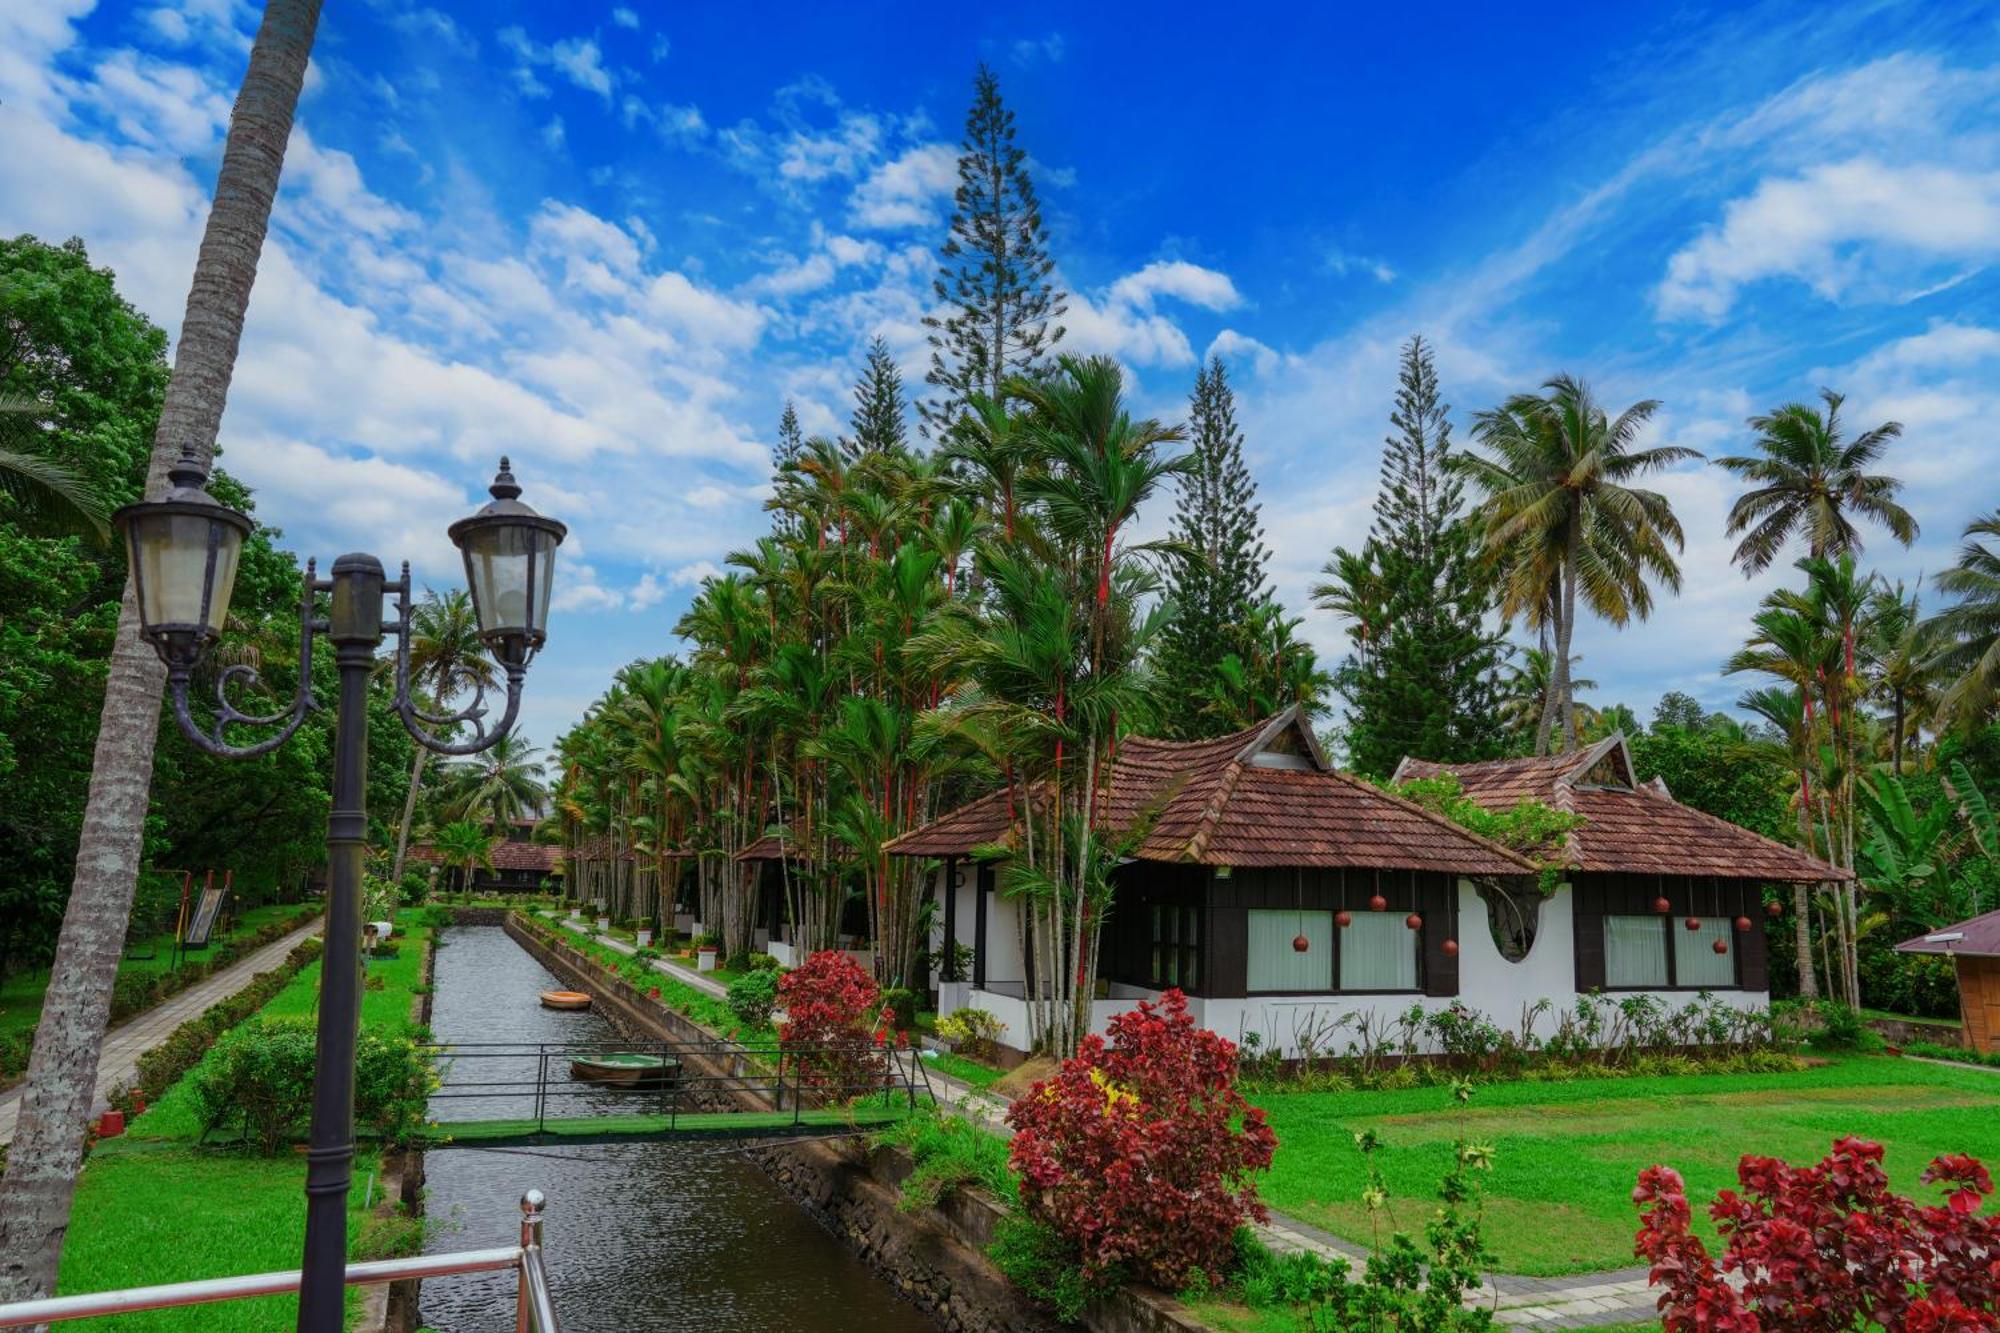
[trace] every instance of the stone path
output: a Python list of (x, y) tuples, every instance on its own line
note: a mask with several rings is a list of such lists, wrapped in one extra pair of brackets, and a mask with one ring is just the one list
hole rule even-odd
[[(726, 999), (727, 991), (725, 986), (698, 972), (661, 958), (648, 961), (653, 970), (717, 998)], [(630, 956), (637, 952), (636, 946), (615, 936), (596, 932), (588, 922), (566, 918), (558, 918), (558, 923), (567, 929), (593, 940), (617, 952)]]
[[(297, 944), (320, 931), (321, 923), (316, 919), (109, 1031), (103, 1044), (92, 1114), (105, 1108), (111, 1089), (135, 1081), (138, 1056), (164, 1041), (178, 1026), (247, 985), (257, 974), (274, 969)], [(12, 1142), (24, 1085), (0, 1095), (0, 1145)]]

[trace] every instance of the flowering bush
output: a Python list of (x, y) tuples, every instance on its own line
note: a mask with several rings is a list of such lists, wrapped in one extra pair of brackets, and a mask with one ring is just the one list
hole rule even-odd
[[(1665, 1329), (1757, 1333), (1761, 1330), (1843, 1330), (1864, 1326), (1957, 1333), (2000, 1327), (2000, 1218), (1979, 1215), (1993, 1184), (1986, 1168), (1968, 1155), (1935, 1158), (1920, 1179), (1946, 1186), (1942, 1205), (1923, 1205), (1889, 1191), (1880, 1145), (1849, 1136), (1835, 1142), (1831, 1154), (1816, 1166), (1793, 1167), (1777, 1159), (1745, 1155), (1737, 1168), (1743, 1192), (1724, 1189), (1709, 1210), (1727, 1247), (1719, 1264), (1689, 1229), (1691, 1211), (1679, 1173), (1662, 1165), (1642, 1171), (1634, 1197), (1642, 1216), (1635, 1252), (1651, 1262), (1651, 1281), (1667, 1288), (1659, 1303)], [(1740, 1274), (1741, 1291), (1725, 1282), (1724, 1273)]]
[(780, 977), (776, 994), (788, 1017), (779, 1032), (781, 1043), (806, 1049), (788, 1051), (786, 1061), (801, 1070), (808, 1084), (838, 1097), (850, 1096), (884, 1080), (883, 1062), (867, 1020), (880, 995), (876, 983), (853, 959), (838, 950), (825, 950), (810, 955), (804, 964)]
[(1098, 1282), (1115, 1271), (1177, 1291), (1196, 1267), (1215, 1272), (1229, 1262), (1235, 1228), (1266, 1213), (1248, 1173), (1268, 1168), (1277, 1141), (1261, 1110), (1248, 1105), (1234, 1085), (1234, 1044), (1192, 1022), (1182, 992), (1170, 989), (1158, 1004), (1144, 1003), (1110, 1022), (1110, 1043), (1093, 1034), (1055, 1076), (1038, 1084), (1010, 1108), (1007, 1119), (1016, 1131), (1009, 1151), (1024, 1210), (1075, 1247), (1084, 1278)]

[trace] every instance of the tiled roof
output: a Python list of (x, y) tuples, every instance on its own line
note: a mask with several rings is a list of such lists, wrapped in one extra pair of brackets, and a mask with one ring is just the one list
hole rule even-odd
[(1895, 945), (1896, 952), (2000, 957), (2000, 909)]
[[(1104, 819), (1110, 829), (1133, 828), (1151, 817), (1151, 827), (1133, 855), (1144, 860), (1222, 865), (1399, 868), (1471, 875), (1521, 875), (1533, 870), (1526, 860), (1410, 804), (1332, 770), (1294, 709), (1232, 736), (1190, 743), (1133, 737), (1122, 743), (1115, 757)], [(1010, 802), (1004, 790), (976, 800), (888, 844), (892, 854), (916, 856), (965, 855), (981, 845), (1004, 844), (1012, 838)]]
[[(495, 845), (491, 854), (492, 869), (496, 871), (533, 871), (546, 874), (556, 871), (563, 850), (557, 846), (510, 839)], [(442, 864), (443, 858), (432, 844), (425, 843), (410, 847), (408, 859), (426, 864)]]
[(1620, 733), (1584, 750), (1562, 755), (1445, 765), (1406, 757), (1396, 772), (1399, 781), (1451, 773), (1458, 778), (1466, 795), (1488, 810), (1503, 811), (1528, 798), (1583, 817), (1588, 822), (1569, 833), (1565, 850), (1569, 865), (1578, 870), (1811, 883), (1852, 878), (1852, 873), (1722, 819), (1677, 802), (1658, 780), (1635, 784), (1629, 751)]

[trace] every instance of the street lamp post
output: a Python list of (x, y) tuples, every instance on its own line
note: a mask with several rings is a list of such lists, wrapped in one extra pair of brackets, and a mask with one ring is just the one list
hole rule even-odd
[[(434, 715), (422, 711), (409, 690), (412, 584), (407, 563), (394, 583), (371, 554), (342, 554), (322, 581), (309, 561), (302, 581), (299, 680), (290, 706), (265, 715), (242, 713), (228, 699), (232, 684), (255, 685), (255, 669), (232, 664), (216, 680), (216, 721), (205, 731), (189, 709), (192, 671), (223, 629), (244, 539), (253, 530), (250, 518), (215, 501), (206, 491), (207, 470), (186, 453), (168, 474), (173, 487), (165, 497), (124, 507), (114, 516), (126, 540), (144, 635), (166, 663), (173, 716), (190, 742), (208, 753), (233, 758), (261, 755), (285, 743), (318, 705), (311, 687), (311, 654), (316, 638), (332, 643), (339, 684), (328, 840), (329, 883), (306, 1185), (307, 1208), (298, 1327), (304, 1333), (337, 1333), (343, 1327), (347, 1207), (353, 1155), (353, 1089), (360, 989), (360, 921), (366, 826), (367, 691), (384, 633), (396, 636), (394, 708), (415, 741), (438, 754), (469, 755), (491, 747), (516, 720), (526, 668), (544, 641), (555, 554), (567, 528), (524, 505), (505, 457), (485, 508), (451, 525), (448, 535), (460, 550), (483, 641), (506, 675), (505, 712), (489, 723), (484, 689), (476, 684), (473, 702), (454, 714)], [(274, 733), (245, 746), (227, 742), (229, 727), (276, 728)], [(396, 596), (396, 620), (384, 625), (384, 598)], [(470, 728), (469, 738), (453, 741), (438, 733)], [(319, 614), (320, 594), (328, 594), (324, 618)]]

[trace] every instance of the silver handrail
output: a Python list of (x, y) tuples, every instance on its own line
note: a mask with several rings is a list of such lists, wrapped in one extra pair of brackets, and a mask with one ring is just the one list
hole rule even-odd
[[(560, 1325), (550, 1293), (542, 1249), (544, 1194), (532, 1188), (523, 1195), (520, 1245), (356, 1263), (347, 1266), (345, 1281), (350, 1286), (373, 1285), (401, 1280), (513, 1269), (518, 1273), (517, 1333), (560, 1333)], [(0, 1305), (0, 1329), (294, 1292), (301, 1286), (299, 1269), (22, 1301)]]

